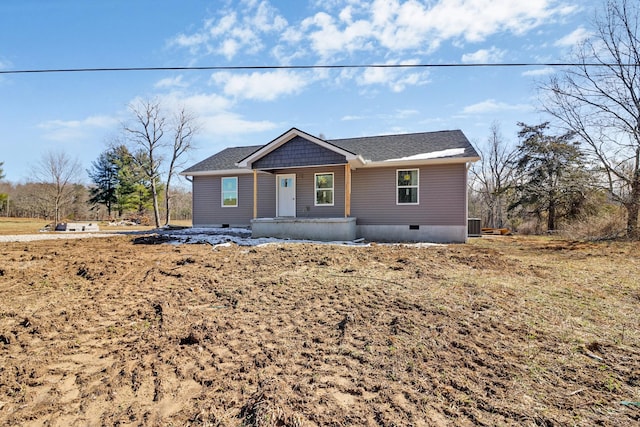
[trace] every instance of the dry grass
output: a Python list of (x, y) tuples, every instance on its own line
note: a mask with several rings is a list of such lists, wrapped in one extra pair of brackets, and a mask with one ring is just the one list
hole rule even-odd
[(34, 234), (39, 232), (39, 230), (46, 226), (49, 222), (45, 220), (24, 218), (16, 218), (0, 217), (0, 235)]
[(564, 237), (572, 239), (595, 240), (602, 240), (624, 238), (626, 231), (626, 214), (619, 209), (611, 212), (604, 212), (598, 215), (590, 216), (582, 220), (578, 220), (564, 226), (561, 233)]
[[(10, 235), (33, 234), (38, 233), (47, 225), (52, 223), (46, 220), (25, 218), (16, 218), (0, 217), (0, 235)], [(106, 221), (98, 221), (99, 226), (101, 231), (120, 231), (124, 230), (131, 231), (146, 231), (151, 230), (155, 227), (149, 226), (134, 225), (120, 226), (112, 226)], [(175, 220), (170, 223), (175, 226), (190, 227), (192, 223), (191, 220)]]

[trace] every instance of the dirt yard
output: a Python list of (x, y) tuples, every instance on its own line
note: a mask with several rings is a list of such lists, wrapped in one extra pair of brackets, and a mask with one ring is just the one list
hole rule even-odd
[(0, 425), (103, 426), (366, 426), (639, 425), (640, 417), (640, 245), (636, 243), (586, 243), (512, 237), (477, 239), (466, 245), (420, 247), (375, 245), (367, 247), (301, 244), (215, 247), (205, 244), (153, 244), (155, 239), (117, 236), (105, 238), (2, 243), (0, 247)]

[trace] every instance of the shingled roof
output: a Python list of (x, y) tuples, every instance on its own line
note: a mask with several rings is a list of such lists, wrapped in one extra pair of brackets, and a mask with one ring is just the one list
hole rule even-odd
[(227, 148), (220, 152), (207, 158), (204, 160), (188, 168), (181, 173), (183, 175), (189, 175), (194, 172), (218, 171), (240, 169), (235, 165), (238, 161), (251, 154), (261, 148), (263, 146), (260, 145), (256, 146), (248, 146)]
[(456, 154), (444, 156), (450, 158), (463, 158), (480, 157), (461, 130), (448, 130), (444, 131), (417, 133), (389, 135), (344, 139), (328, 140), (327, 142), (354, 153), (360, 155), (367, 161), (379, 162), (431, 153), (443, 152), (456, 149), (465, 149)]
[[(476, 159), (480, 157), (461, 130), (447, 130), (444, 131), (402, 134), (341, 139), (325, 140), (327, 143), (360, 156), (367, 162), (402, 161), (411, 158), (427, 158), (431, 154), (440, 159)], [(183, 171), (181, 175), (192, 175), (206, 172), (237, 171), (244, 170), (236, 166), (238, 162), (261, 149), (264, 145), (237, 147), (228, 148), (194, 165)]]

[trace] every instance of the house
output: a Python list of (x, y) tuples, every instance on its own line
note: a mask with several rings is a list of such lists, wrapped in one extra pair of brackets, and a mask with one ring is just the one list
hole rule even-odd
[(470, 164), (480, 158), (462, 131), (458, 130), (326, 140), (292, 128), (265, 145), (228, 148), (184, 170), (181, 174), (191, 178), (193, 189), (193, 227), (251, 227), (253, 237), (274, 237), (323, 240), (351, 240), (359, 238), (375, 241), (465, 242), (467, 237), (467, 175)]

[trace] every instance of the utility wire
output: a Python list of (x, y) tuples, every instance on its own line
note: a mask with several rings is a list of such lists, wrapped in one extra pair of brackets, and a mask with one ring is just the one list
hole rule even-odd
[(615, 67), (619, 66), (628, 67), (640, 67), (640, 64), (598, 63), (475, 63), (471, 64), (451, 63), (443, 64), (363, 64), (341, 65), (276, 65), (254, 66), (188, 66), (166, 67), (111, 67), (89, 68), (64, 68), (42, 69), (4, 70), (0, 70), (0, 74), (24, 74), (57, 73), (98, 72), (156, 71), (194, 71), (201, 70), (218, 71), (241, 70), (278, 70), (283, 69), (294, 70), (317, 69), (353, 69), (376, 68), (460, 68), (493, 67), (573, 67)]

